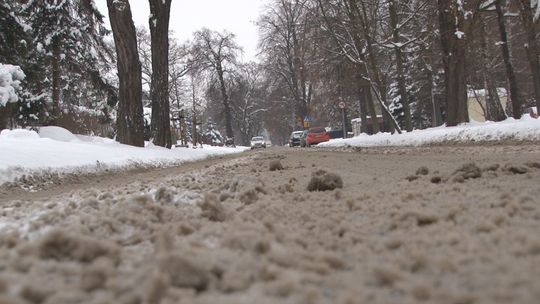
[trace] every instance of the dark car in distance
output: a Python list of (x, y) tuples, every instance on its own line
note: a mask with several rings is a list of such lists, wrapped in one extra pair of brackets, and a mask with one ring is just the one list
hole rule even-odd
[(303, 132), (304, 131), (293, 131), (290, 136), (289, 141), (289, 145), (290, 147), (299, 146), (301, 145), (301, 139)]

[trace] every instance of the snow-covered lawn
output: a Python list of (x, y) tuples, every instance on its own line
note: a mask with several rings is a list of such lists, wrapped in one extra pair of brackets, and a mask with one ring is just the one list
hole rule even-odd
[(168, 166), (188, 161), (192, 161), (218, 155), (242, 152), (250, 148), (244, 147), (231, 148), (206, 146), (197, 149), (187, 148), (179, 148), (167, 149), (147, 144), (145, 148), (124, 145), (107, 138), (75, 135), (65, 129), (57, 127), (42, 127), (39, 132), (20, 129), (10, 130), (3, 130), (0, 134), (0, 184), (16, 180), (23, 175), (36, 174), (47, 172), (60, 173), (86, 173), (99, 172), (109, 169), (116, 169), (129, 168), (137, 166)]
[(517, 120), (509, 118), (501, 122), (472, 122), (453, 127), (440, 127), (417, 130), (407, 133), (405, 132), (401, 134), (380, 133), (375, 135), (362, 134), (353, 138), (343, 139), (335, 139), (318, 145), (320, 146), (349, 146), (370, 147), (393, 146), (417, 146), (437, 144), (463, 143), (492, 141), (492, 142), (509, 140), (516, 141), (540, 141), (540, 119), (531, 118), (529, 115), (524, 115), (521, 119)]
[[(187, 148), (166, 149), (149, 144), (144, 149), (120, 144), (108, 138), (75, 135), (64, 129), (57, 127), (44, 127), (38, 132), (19, 129), (15, 130), (3, 130), (0, 134), (0, 184), (16, 180), (22, 176), (46, 173), (62, 174), (67, 173), (98, 173), (106, 170), (125, 169), (143, 166), (151, 167), (166, 166), (202, 159), (211, 156), (242, 152), (250, 148), (245, 147), (231, 148), (206, 146), (197, 149)], [(517, 120), (510, 118), (502, 122), (487, 122), (483, 123), (473, 122), (454, 127), (439, 127), (399, 134), (381, 133), (374, 135), (362, 135), (347, 139), (334, 139), (319, 146), (357, 146), (366, 147), (389, 146), (415, 146), (451, 143), (464, 143), (484, 141), (525, 140), (540, 141), (540, 120), (526, 115), (522, 119)]]

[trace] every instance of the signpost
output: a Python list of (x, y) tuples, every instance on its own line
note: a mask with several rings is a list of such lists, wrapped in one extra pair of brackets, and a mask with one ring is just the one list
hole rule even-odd
[(305, 115), (304, 118), (304, 128), (306, 129), (310, 127), (310, 123), (311, 119), (309, 115)]
[(345, 110), (346, 106), (345, 102), (341, 101), (340, 101), (338, 105), (342, 112), (342, 119), (343, 133), (343, 137), (344, 139), (347, 138), (347, 128), (346, 119)]

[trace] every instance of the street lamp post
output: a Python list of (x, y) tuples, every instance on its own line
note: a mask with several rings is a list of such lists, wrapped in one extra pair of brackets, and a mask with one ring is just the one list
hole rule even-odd
[(343, 133), (343, 137), (344, 139), (347, 138), (347, 128), (346, 119), (345, 110), (346, 106), (345, 102), (341, 101), (338, 105), (341, 110), (342, 114), (342, 119)]

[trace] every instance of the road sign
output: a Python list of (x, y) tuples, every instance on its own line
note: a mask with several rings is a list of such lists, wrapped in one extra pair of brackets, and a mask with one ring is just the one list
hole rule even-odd
[(346, 106), (345, 102), (341, 101), (342, 102), (339, 102), (338, 106), (340, 107), (338, 108), (344, 109)]
[(304, 117), (304, 121), (311, 121), (311, 119), (309, 115), (305, 115)]

